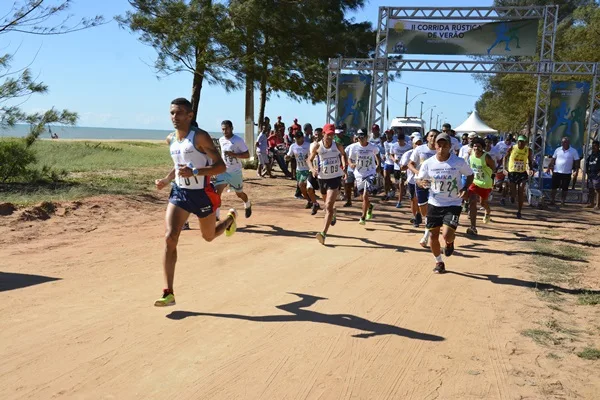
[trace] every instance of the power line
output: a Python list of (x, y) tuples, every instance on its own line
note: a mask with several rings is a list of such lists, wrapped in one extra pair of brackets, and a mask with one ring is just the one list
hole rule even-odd
[(402, 85), (424, 89), (442, 93), (455, 95), (462, 96), (479, 98), (479, 96), (475, 95), (460, 93), (447, 91), (441, 90), (415, 85), (404, 83), (400, 83), (398, 84)]

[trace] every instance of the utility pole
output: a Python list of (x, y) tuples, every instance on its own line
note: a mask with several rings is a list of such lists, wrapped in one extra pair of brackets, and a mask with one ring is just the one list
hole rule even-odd
[(423, 101), (419, 102), (421, 103), (420, 115), (420, 119), (422, 119), (423, 113), (423, 106), (424, 102)]
[(407, 86), (406, 90), (405, 107), (404, 113), (404, 117), (407, 117), (407, 111), (408, 101), (409, 89)]
[(429, 128), (430, 131), (432, 128), (432, 123), (433, 107), (430, 112)]

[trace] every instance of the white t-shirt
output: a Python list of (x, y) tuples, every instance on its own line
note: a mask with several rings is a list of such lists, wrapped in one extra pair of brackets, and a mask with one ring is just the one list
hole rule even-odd
[(396, 170), (400, 170), (400, 161), (403, 156), (407, 151), (412, 150), (412, 146), (407, 141), (404, 146), (403, 146), (399, 144), (401, 143), (397, 142), (392, 146), (391, 153), (393, 155), (394, 155), (397, 161), (394, 165), (394, 169)]
[(454, 136), (450, 136), (451, 142), (451, 148), (454, 153), (455, 151), (455, 154), (459, 152), (461, 147), (461, 143), (459, 139)]
[[(400, 166), (402, 167), (406, 167), (414, 150), (412, 149), (404, 153), (400, 161)], [(414, 175), (414, 173), (409, 169), (406, 170), (407, 176), (407, 182), (410, 184), (415, 184)]]
[(385, 150), (385, 160), (384, 164), (389, 165), (394, 165), (394, 161), (391, 157), (393, 147), (397, 144), (394, 141), (390, 142), (386, 141), (383, 145)]
[(220, 148), (221, 146), (221, 155), (224, 161), (227, 168), (228, 173), (240, 171), (242, 170), (242, 164), (240, 160), (234, 157), (229, 157), (225, 155), (225, 152), (230, 151), (236, 153), (243, 153), (249, 151), (247, 146), (242, 138), (234, 134), (231, 138), (228, 139), (223, 136), (219, 138)]
[(287, 155), (291, 157), (294, 156), (296, 159), (297, 167), (295, 168), (299, 171), (305, 171), (309, 170), (309, 165), (308, 167), (307, 159), (310, 153), (310, 143), (305, 140), (301, 146), (295, 143), (292, 144), (289, 149)]
[(555, 151), (552, 158), (556, 160), (555, 161), (554, 172), (564, 174), (572, 174), (574, 161), (578, 161), (580, 159), (578, 153), (574, 148), (570, 147), (565, 151), (562, 147), (558, 147)]
[[(348, 159), (351, 159), (351, 153), (353, 148), (361, 145), (357, 142), (355, 142), (346, 147), (345, 152), (347, 156)], [(348, 165), (347, 170), (347, 174), (349, 174), (353, 172), (355, 170), (349, 166), (351, 165)], [(351, 161), (354, 163), (357, 161), (355, 160)]]
[(471, 147), (467, 144), (468, 145), (463, 145), (460, 150), (458, 156), (466, 161), (467, 161), (470, 155), (471, 149)]
[(495, 162), (502, 160), (503, 156), (501, 154), (499, 150), (496, 146), (492, 146), (489, 152), (488, 150), (487, 152), (492, 158)]
[(436, 150), (434, 148), (433, 150), (429, 148), (428, 144), (424, 144), (415, 148), (411, 156), (410, 161), (414, 161), (416, 169), (419, 169), (423, 162), (436, 154)]
[(501, 141), (494, 146), (494, 148), (498, 151), (500, 159), (499, 160), (503, 159), (506, 155), (509, 149), (513, 147), (513, 143), (507, 144), (505, 141)]
[(352, 148), (350, 152), (350, 157), (356, 165), (354, 172), (354, 176), (357, 178), (362, 178), (375, 175), (377, 167), (377, 162), (376, 155), (379, 154), (379, 148), (376, 146), (370, 143), (365, 146), (360, 145), (360, 143), (356, 143)]
[(263, 154), (267, 154), (267, 136), (265, 133), (261, 132), (258, 137), (257, 140), (258, 147), (257, 148), (257, 152)]
[(465, 160), (451, 153), (449, 159), (442, 162), (438, 160), (436, 156), (430, 158), (421, 165), (417, 179), (431, 180), (431, 186), (429, 190), (429, 204), (438, 207), (461, 206), (462, 200), (459, 195), (462, 175), (468, 176), (473, 175), (473, 171)]

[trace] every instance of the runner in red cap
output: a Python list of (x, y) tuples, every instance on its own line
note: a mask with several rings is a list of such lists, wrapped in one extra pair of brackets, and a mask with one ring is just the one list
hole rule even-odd
[[(323, 128), (324, 137), (322, 141), (318, 142), (313, 146), (308, 161), (312, 173), (314, 177), (318, 177), (320, 189), (324, 199), (325, 205), (325, 224), (322, 232), (317, 233), (316, 238), (321, 244), (325, 244), (326, 235), (330, 225), (335, 225), (336, 221), (336, 211), (334, 205), (339, 193), (342, 181), (342, 177), (346, 178), (346, 170), (348, 163), (346, 154), (342, 145), (334, 142), (335, 128), (334, 124), (326, 124)], [(318, 168), (315, 168), (313, 161), (318, 157)]]

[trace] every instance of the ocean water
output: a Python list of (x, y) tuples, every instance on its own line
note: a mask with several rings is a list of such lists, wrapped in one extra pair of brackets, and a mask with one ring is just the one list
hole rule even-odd
[[(171, 131), (171, 130), (130, 129), (108, 128), (84, 127), (73, 127), (53, 126), (51, 128), (52, 132), (58, 134), (59, 139), (89, 139), (112, 140), (117, 139), (121, 140), (125, 139), (130, 140), (164, 140)], [(29, 131), (29, 125), (16, 125), (14, 128), (0, 129), (0, 138), (5, 137), (23, 137), (27, 135)], [(217, 138), (221, 136), (221, 132), (209, 132), (213, 138)], [(46, 139), (50, 139), (50, 134), (48, 131), (40, 137)]]

